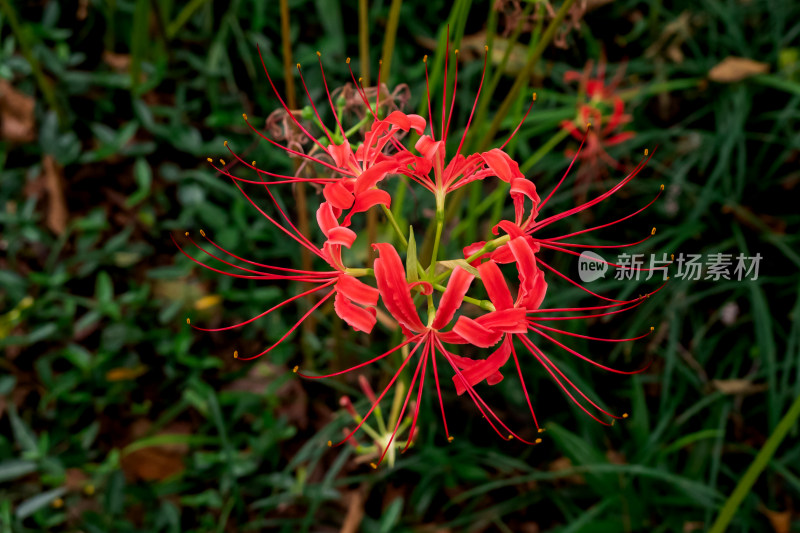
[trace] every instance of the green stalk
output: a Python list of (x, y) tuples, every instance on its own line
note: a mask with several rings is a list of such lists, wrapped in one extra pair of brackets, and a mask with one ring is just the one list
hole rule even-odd
[(739, 482), (724, 505), (717, 518), (708, 533), (724, 533), (741, 504), (787, 434), (795, 425), (800, 415), (800, 395), (794, 401), (785, 415), (780, 421)]
[(575, 0), (565, 0), (556, 14), (549, 24), (537, 46), (523, 69), (518, 75), (514, 84), (507, 94), (496, 114), (488, 130), (482, 139), (478, 146), (478, 151), (483, 151), (493, 139), (499, 129), (503, 119), (508, 112), (511, 105), (515, 100), (523, 87), (528, 81), (535, 65), (541, 57), (544, 51), (554, 36), (558, 28), (573, 4)]
[[(382, 54), (382, 62), (380, 76), (384, 81), (388, 81), (391, 69), (391, 63), (394, 50), (397, 31), (402, 3), (402, 0), (392, 0), (384, 40)], [(377, 90), (380, 91), (380, 86)]]

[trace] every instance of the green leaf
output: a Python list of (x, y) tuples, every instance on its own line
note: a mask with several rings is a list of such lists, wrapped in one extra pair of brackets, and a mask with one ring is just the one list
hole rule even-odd
[(410, 226), (407, 252), (406, 257), (406, 269), (409, 282), (415, 282), (419, 280), (417, 268), (418, 259), (417, 254), (416, 244), (414, 236), (413, 227)]
[(64, 495), (67, 491), (65, 487), (59, 487), (34, 496), (22, 502), (16, 509), (16, 515), (17, 519), (22, 520), (30, 516), (39, 510), (45, 508), (58, 498)]
[(134, 165), (134, 178), (137, 184), (138, 188), (126, 201), (126, 205), (131, 207), (137, 204), (146, 198), (149, 194), (152, 182), (152, 170), (150, 166), (143, 157), (138, 157)]
[(0, 463), (0, 483), (7, 482), (27, 475), (36, 471), (38, 467), (37, 462), (26, 460), (12, 459)]

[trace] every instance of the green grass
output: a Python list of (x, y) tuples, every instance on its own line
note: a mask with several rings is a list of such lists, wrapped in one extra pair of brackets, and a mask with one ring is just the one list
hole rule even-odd
[[(797, 196), (800, 111), (800, 72), (797, 59), (800, 10), (789, 1), (613, 2), (591, 11), (567, 37), (568, 48), (536, 48), (547, 24), (510, 32), (534, 60), (515, 100), (517, 73), (501, 73), (487, 97), (486, 118), (474, 126), (473, 144), (497, 130), (501, 144), (537, 90), (536, 106), (510, 150), (545, 195), (569, 164), (563, 150), (577, 146), (570, 138), (552, 140), (562, 120), (574, 117), (578, 91), (562, 77), (605, 52), (611, 73), (626, 64), (621, 90), (637, 136), (609, 151), (630, 167), (645, 148), (659, 147), (651, 163), (626, 190), (593, 211), (593, 222), (573, 217), (553, 227), (554, 236), (624, 216), (650, 200), (663, 182), (666, 193), (637, 219), (582, 242), (631, 242), (659, 227), (641, 252), (762, 254), (759, 280), (718, 282), (674, 280), (630, 315), (570, 326), (579, 334), (629, 338), (655, 325), (655, 334), (637, 343), (608, 346), (572, 338), (571, 347), (614, 367), (635, 368), (652, 359), (649, 370), (635, 377), (610, 375), (571, 358), (558, 359), (566, 374), (605, 407), (632, 415), (611, 428), (601, 427), (571, 405), (532, 358), (521, 361), (537, 413), (547, 428), (542, 445), (530, 448), (491, 435), (469, 400), (445, 393), (454, 442), (447, 445), (433, 396), (423, 398), (418, 441), (392, 468), (369, 469), (351, 447), (327, 448), (351, 419), (337, 407), (343, 393), (367, 408), (355, 379), (301, 381), (290, 368), (310, 361), (318, 371), (353, 364), (398, 339), (381, 327), (367, 340), (342, 329), (331, 307), (315, 314), (315, 327), (255, 363), (236, 362), (232, 350), (248, 353), (280, 338), (306, 303), (234, 332), (209, 335), (186, 328), (185, 320), (220, 325), (261, 313), (297, 289), (233, 280), (193, 267), (169, 239), (202, 229), (219, 243), (254, 261), (300, 265), (297, 249), (249, 205), (236, 188), (209, 169), (205, 157), (227, 157), (223, 139), (265, 168), (290, 173), (292, 162), (265, 143), (256, 143), (240, 117), (245, 111), (258, 126), (278, 105), (260, 68), (255, 45), (283, 89), (278, 2), (155, 2), (131, 0), (88, 1), (84, 17), (77, 2), (20, 3), (0, 0), (0, 77), (35, 101), (35, 141), (0, 140), (0, 532), (48, 531), (125, 532), (294, 531), (340, 530), (349, 508), (359, 531), (516, 531), (586, 532), (655, 531), (770, 531), (768, 512), (790, 512), (790, 531), (800, 531), (795, 503), (800, 495), (796, 417), (800, 386), (800, 303)], [(412, 97), (405, 109), (417, 110), (426, 89), (422, 56), (429, 53), (433, 101), (440, 102), (445, 26), (466, 55), (471, 42), (482, 42), (460, 71), (454, 128), (463, 128), (478, 84), (484, 39), (499, 47), (504, 17), (489, 12), (493, 2), (384, 2), (369, 2), (369, 54), (374, 81), (386, 29), (399, 14), (388, 85), (408, 83)], [(320, 49), (332, 88), (350, 80), (344, 58), (359, 61), (358, 2), (290, 1), (292, 51), (317, 102), (324, 96), (315, 53)], [(501, 210), (488, 185), (468, 192), (451, 212), (457, 218), (438, 255), (455, 258), (465, 237), (484, 238)], [(510, 371), (509, 377), (484, 395), (514, 429), (530, 427), (522, 394)], [(734, 84), (708, 81), (708, 70), (730, 55), (767, 62), (770, 72)], [(413, 223), (420, 245), (428, 204), (403, 187), (395, 208), (403, 227)], [(552, 276), (546, 305), (566, 307), (590, 300)], [(590, 287), (608, 296), (634, 296), (648, 288), (606, 279)], [(555, 212), (575, 205), (571, 178), (546, 207)], [(561, 272), (577, 277), (574, 258), (542, 251)], [(395, 362), (388, 361), (365, 374), (375, 386), (386, 383)], [(61, 192), (42, 177), (48, 156), (56, 161)], [(283, 204), (298, 212), (290, 189), (276, 189)], [(53, 219), (57, 204), (69, 212), (65, 225)], [(502, 55), (489, 64), (489, 78), (501, 70)], [(308, 188), (309, 209), (318, 197)], [(736, 308), (732, 322), (721, 311)]]

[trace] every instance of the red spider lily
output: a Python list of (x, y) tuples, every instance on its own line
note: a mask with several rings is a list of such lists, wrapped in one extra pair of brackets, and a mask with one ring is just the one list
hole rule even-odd
[[(597, 75), (592, 77), (593, 61), (588, 61), (583, 72), (569, 71), (564, 75), (564, 82), (579, 82), (579, 95), (586, 95), (588, 101), (579, 105), (575, 120), (561, 122), (562, 128), (579, 141), (585, 141), (585, 147), (580, 157), (584, 163), (579, 170), (578, 179), (584, 181), (592, 177), (602, 176), (604, 169), (601, 161), (612, 168), (622, 170), (621, 164), (607, 153), (606, 148), (621, 143), (634, 137), (635, 133), (631, 131), (616, 131), (633, 119), (624, 112), (624, 103), (617, 93), (617, 88), (624, 74), (624, 67), (619, 68), (611, 81), (607, 84), (605, 78), (605, 60), (598, 62)], [(610, 104), (612, 108), (611, 115), (606, 115), (606, 109)], [(567, 151), (568, 157), (573, 157), (571, 151)]]
[[(526, 336), (527, 332), (533, 332), (579, 358), (602, 369), (619, 374), (633, 374), (643, 372), (647, 367), (634, 371), (621, 371), (603, 365), (570, 348), (548, 334), (555, 333), (591, 340), (610, 342), (626, 342), (641, 339), (650, 332), (635, 338), (615, 339), (591, 337), (557, 329), (541, 323), (556, 320), (572, 320), (608, 316), (635, 308), (644, 301), (644, 297), (608, 305), (565, 309), (539, 309), (547, 290), (544, 273), (537, 265), (536, 251), (525, 237), (519, 236), (507, 243), (519, 273), (520, 283), (516, 300), (514, 300), (497, 263), (491, 259), (477, 266), (481, 279), (492, 303), (497, 310), (475, 319), (461, 315), (452, 330), (470, 343), (495, 343), (504, 338), (500, 348), (484, 360), (474, 361), (464, 373), (467, 383), (474, 385), (485, 379), (492, 386), (503, 379), (500, 369), (512, 354), (525, 397), (535, 424), (539, 427), (525, 384), (513, 340), (518, 339), (542, 365), (567, 396), (583, 411), (602, 424), (609, 424), (591, 412), (571, 393), (570, 388), (595, 409), (614, 419), (623, 418), (614, 415), (601, 408), (577, 387), (539, 347)], [(493, 316), (512, 309), (524, 312), (524, 316), (515, 323), (507, 323), (507, 313), (500, 322)], [(565, 312), (592, 312), (589, 316), (539, 316), (543, 313)], [(456, 387), (458, 395), (464, 393), (464, 386), (457, 382)]]
[[(430, 308), (427, 324), (423, 324), (411, 295), (411, 290), (416, 288), (422, 295), (431, 296), (433, 289), (432, 284), (423, 281), (408, 283), (404, 266), (395, 248), (388, 243), (373, 244), (379, 255), (374, 262), (374, 272), (381, 298), (387, 309), (399, 323), (406, 337), (404, 342), (377, 357), (344, 370), (325, 375), (315, 376), (300, 373), (305, 377), (316, 379), (332, 377), (353, 371), (380, 360), (409, 345), (413, 345), (390, 381), (355, 428), (346, 435), (337, 445), (344, 443), (365, 423), (394, 384), (413, 356), (420, 352), (414, 373), (397, 421), (377, 464), (382, 461), (397, 433), (414, 389), (417, 385), (416, 408), (413, 415), (409, 434), (413, 435), (417, 422), (428, 362), (430, 361), (439, 400), (443, 424), (448, 440), (453, 440), (449, 434), (441, 391), (437, 363), (437, 354), (441, 355), (456, 374), (454, 378), (469, 395), (494, 430), (506, 440), (514, 437), (528, 444), (536, 444), (522, 438), (511, 430), (495, 413), (481, 397), (464, 374), (473, 364), (471, 360), (452, 354), (443, 343), (463, 344), (469, 342), (479, 346), (489, 346), (478, 338), (480, 332), (470, 332), (470, 325), (463, 325), (461, 334), (450, 331), (441, 331), (451, 322), (462, 302), (475, 276), (456, 266), (436, 309)], [(525, 317), (524, 309), (497, 310), (488, 322), (494, 327), (509, 329)], [(471, 337), (470, 341), (465, 338), (464, 332)], [(410, 439), (402, 451), (407, 450)]]
[[(446, 63), (441, 118), (435, 122), (428, 90), (428, 119), (394, 110), (382, 117), (381, 90), (375, 90), (374, 103), (350, 72), (368, 115), (348, 131), (328, 89), (320, 57), (319, 65), (335, 127), (328, 129), (311, 97), (299, 65), (298, 72), (311, 107), (307, 114), (324, 133), (317, 139), (281, 98), (262, 59), (265, 73), (291, 124), (315, 144), (306, 154), (290, 142), (286, 147), (250, 126), (259, 136), (293, 156), (322, 167), (325, 172), (312, 179), (269, 173), (240, 157), (226, 144), (236, 163), (255, 172), (257, 179), (244, 179), (234, 175), (224, 161), (213, 167), (230, 179), (252, 205), (284, 234), (330, 266), (318, 272), (256, 263), (229, 252), (200, 232), (212, 248), (188, 240), (212, 261), (208, 264), (182, 249), (187, 258), (208, 269), (237, 278), (300, 283), (312, 286), (257, 316), (232, 326), (202, 331), (222, 331), (244, 326), (306, 296), (318, 300), (278, 341), (248, 359), (264, 356), (289, 337), (309, 315), (332, 298), (335, 313), (355, 330), (370, 333), (376, 323), (376, 309), (379, 299), (400, 327), (405, 339), (390, 350), (346, 369), (322, 376), (299, 375), (316, 379), (344, 375), (400, 352), (402, 360), (380, 395), (364, 390), (372, 406), (359, 418), (348, 398), (342, 405), (358, 422), (337, 445), (352, 441), (356, 432), (363, 428), (375, 439), (377, 464), (394, 458), (397, 436), (408, 429), (404, 452), (415, 435), (425, 380), (431, 366), (445, 432), (450, 441), (437, 365), (450, 370), (457, 394), (467, 393), (496, 433), (533, 445), (542, 439), (525, 440), (511, 430), (487, 404), (474, 388), (484, 381), (493, 386), (503, 379), (502, 369), (512, 358), (535, 426), (539, 427), (521, 370), (515, 344), (524, 346), (572, 401), (595, 420), (608, 424), (599, 414), (618, 419), (581, 391), (531, 337), (544, 340), (599, 368), (622, 374), (638, 373), (611, 369), (572, 349), (558, 339), (563, 335), (598, 341), (621, 342), (639, 339), (607, 339), (580, 335), (553, 327), (549, 322), (610, 316), (638, 307), (644, 299), (618, 300), (598, 295), (554, 269), (539, 257), (540, 250), (551, 250), (580, 256), (573, 248), (622, 248), (642, 243), (651, 236), (634, 243), (592, 246), (572, 242), (572, 238), (621, 223), (642, 212), (659, 197), (632, 213), (615, 221), (556, 237), (540, 236), (540, 232), (555, 222), (595, 207), (631, 182), (649, 160), (645, 159), (611, 189), (573, 208), (541, 219), (540, 215), (579, 157), (584, 160), (594, 141), (585, 136), (562, 179), (544, 200), (504, 149), (531, 111), (532, 104), (504, 145), (482, 153), (461, 154), (483, 84), (483, 78), (455, 154), (448, 154), (446, 148), (458, 84), (458, 64), (449, 100)], [(408, 274), (396, 249), (389, 243), (368, 243), (378, 252), (373, 264), (362, 268), (347, 268), (341, 250), (352, 247), (357, 235), (351, 226), (354, 216), (380, 204), (390, 217), (391, 196), (379, 187), (385, 179), (402, 175), (432, 193), (437, 201), (437, 234), (430, 267), (425, 271), (409, 248), (409, 268), (419, 268)], [(441, 234), (443, 209), (446, 195), (461, 186), (495, 176), (508, 184), (515, 216), (494, 226), (495, 240), (475, 243), (463, 249), (467, 262), (451, 262), (447, 272), (436, 274), (436, 252)], [(318, 185), (322, 192), (315, 219), (326, 240), (320, 248), (299, 231), (272, 194), (272, 186), (306, 181)], [(541, 307), (547, 292), (545, 270), (606, 302), (599, 306), (549, 309)], [(592, 99), (620, 101), (603, 82), (603, 66), (597, 80), (587, 77), (583, 86)], [(278, 213), (273, 219), (247, 194), (241, 184), (262, 185)], [(398, 413), (385, 425), (377, 407), (394, 387)], [(491, 352), (483, 359), (457, 355), (450, 346), (467, 344)], [(517, 270), (520, 284), (514, 299), (498, 264)], [(483, 302), (467, 295), (477, 278), (490, 298)], [(483, 314), (466, 316), (461, 309), (464, 303), (476, 304)], [(401, 142), (411, 131), (420, 136), (412, 151)], [(613, 130), (623, 122), (622, 107), (605, 126)], [(407, 367), (414, 369), (407, 392), (401, 376)], [(423, 319), (414, 298), (427, 302), (427, 316)], [(368, 421), (374, 413), (379, 429), (373, 436)], [(375, 276), (376, 289), (357, 277)]]
[[(349, 273), (342, 260), (341, 248), (351, 246), (357, 236), (353, 231), (338, 224), (335, 211), (326, 201), (322, 204), (317, 213), (318, 223), (327, 239), (322, 248), (316, 246), (298, 230), (273, 196), (268, 185), (263, 185), (288, 227), (284, 226), (262, 210), (240, 186), (237, 181), (232, 181), (251, 204), (268, 220), (288, 236), (315, 255), (327, 262), (334, 269), (326, 271), (306, 271), (258, 263), (241, 257), (223, 248), (200, 231), (203, 238), (224, 256), (216, 255), (199, 244), (186, 232), (191, 243), (218, 263), (234, 270), (222, 270), (202, 262), (189, 254), (173, 240), (183, 254), (193, 262), (208, 269), (234, 278), (273, 281), (296, 281), (317, 285), (284, 301), (256, 316), (234, 325), (218, 328), (203, 328), (192, 325), (197, 330), (210, 332), (228, 330), (241, 327), (264, 317), (299, 298), (329, 289), (278, 341), (259, 353), (248, 357), (240, 357), (237, 351), (233, 356), (246, 360), (258, 358), (270, 352), (281, 343), (314, 311), (334, 295), (334, 308), (338, 316), (356, 330), (369, 333), (377, 321), (374, 306), (378, 303), (379, 294), (376, 289), (362, 282)], [(226, 256), (255, 267), (249, 268), (227, 260)]]

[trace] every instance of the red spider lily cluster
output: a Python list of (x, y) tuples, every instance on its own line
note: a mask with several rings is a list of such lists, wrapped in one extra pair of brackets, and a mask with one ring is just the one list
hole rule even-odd
[[(441, 111), (434, 110), (428, 90), (428, 117), (393, 110), (384, 117), (379, 112), (381, 90), (372, 91), (374, 101), (350, 70), (352, 81), (369, 113), (361, 128), (345, 129), (325, 80), (324, 88), (334, 125), (326, 129), (319, 109), (314, 105), (301, 71), (299, 75), (313, 111), (310, 121), (288, 108), (263, 63), (267, 77), (291, 124), (316, 146), (307, 152), (280, 144), (248, 123), (255, 133), (278, 148), (317, 167), (321, 171), (313, 178), (275, 174), (244, 160), (226, 144), (235, 164), (252, 175), (247, 179), (232, 172), (233, 165), (211, 162), (215, 169), (232, 181), (254, 208), (296, 244), (318, 258), (320, 270), (304, 270), (253, 262), (224, 249), (201, 231), (206, 245), (186, 237), (201, 253), (182, 252), (198, 265), (235, 278), (280, 283), (297, 282), (303, 289), (281, 303), (241, 323), (213, 329), (192, 326), (201, 331), (219, 331), (242, 327), (307, 296), (316, 302), (273, 344), (254, 354), (234, 354), (242, 361), (264, 356), (287, 339), (313, 312), (332, 300), (334, 313), (354, 330), (368, 334), (376, 330), (378, 308), (386, 310), (404, 336), (399, 345), (350, 367), (324, 375), (298, 374), (310, 379), (330, 378), (358, 370), (395, 354), (400, 363), (384, 388), (376, 395), (362, 384), (371, 405), (363, 415), (357, 415), (349, 398), (341, 401), (357, 423), (338, 444), (350, 441), (360, 428), (367, 428), (377, 447), (375, 466), (394, 452), (398, 434), (408, 431), (404, 452), (415, 434), (425, 381), (435, 389), (445, 434), (451, 441), (442, 392), (451, 378), (456, 394), (467, 394), (494, 431), (501, 437), (535, 445), (541, 438), (525, 438), (506, 425), (478, 392), (478, 384), (494, 385), (504, 379), (504, 371), (516, 374), (536, 430), (541, 431), (519, 362), (522, 357), (535, 359), (572, 402), (596, 421), (606, 425), (621, 417), (604, 410), (565, 375), (549, 352), (555, 348), (607, 371), (623, 374), (636, 373), (612, 369), (567, 346), (564, 337), (613, 342), (638, 340), (589, 337), (560, 329), (557, 322), (615, 315), (640, 306), (646, 296), (622, 301), (595, 294), (544, 261), (539, 253), (545, 249), (580, 256), (576, 249), (623, 248), (644, 242), (599, 246), (575, 242), (581, 235), (626, 221), (644, 210), (657, 199), (619, 219), (564, 235), (542, 235), (556, 222), (582, 212), (606, 200), (635, 178), (650, 158), (646, 157), (611, 189), (569, 210), (545, 215), (547, 204), (568, 176), (585, 143), (553, 190), (542, 201), (535, 184), (521, 173), (518, 165), (504, 150), (507, 143), (481, 153), (463, 153), (483, 79), (465, 127), (455, 139), (450, 138), (458, 71), (458, 51), (450, 96), (446, 68)], [(463, 258), (439, 260), (448, 194), (469, 183), (496, 179), (507, 184), (514, 219), (495, 221), (492, 240), (463, 244)], [(430, 261), (424, 266), (418, 258), (412, 232), (409, 238), (401, 233), (391, 210), (392, 196), (384, 189), (388, 180), (405, 180), (431, 194), (436, 208), (434, 240)], [(315, 218), (319, 232), (304, 235), (273, 195), (273, 188), (311, 181), (321, 192)], [(353, 264), (348, 252), (358, 236), (353, 221), (371, 208), (380, 208), (396, 231), (396, 242), (369, 242), (376, 255), (368, 264)], [(575, 308), (544, 307), (550, 275), (562, 279), (601, 300), (599, 305)], [(395, 413), (387, 426), (380, 415), (380, 403), (409, 367), (410, 384), (396, 390)], [(264, 209), (244, 190), (250, 185), (264, 190), (272, 205)], [(384, 434), (369, 427), (368, 421), (378, 415)], [(323, 131), (318, 138), (310, 132), (312, 122)], [(403, 141), (413, 133), (417, 140), (409, 147)], [(318, 65), (325, 79), (321, 57)]]
[[(610, 81), (606, 82), (606, 62), (601, 58), (593, 76), (594, 63), (590, 60), (582, 71), (567, 71), (564, 76), (564, 81), (569, 83), (578, 82), (579, 101), (576, 118), (562, 122), (562, 128), (584, 145), (578, 156), (582, 163), (578, 171), (578, 180), (586, 182), (604, 176), (607, 167), (621, 171), (624, 167), (605, 150), (609, 147), (616, 145), (635, 137), (634, 131), (622, 131), (623, 127), (633, 119), (625, 110), (624, 102), (618, 93), (618, 87), (624, 74), (624, 67), (620, 67)], [(575, 157), (575, 151), (568, 150), (567, 157)]]

